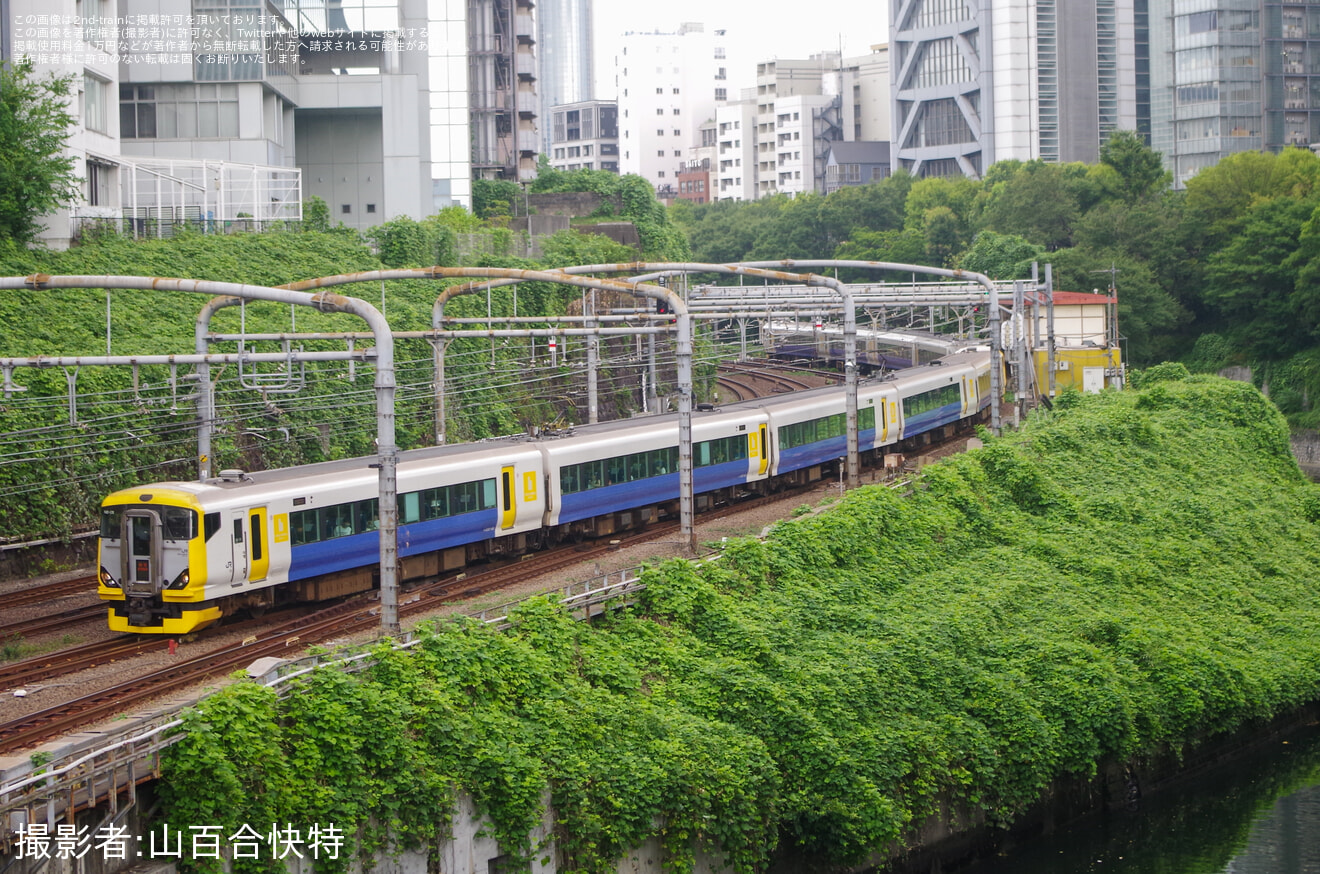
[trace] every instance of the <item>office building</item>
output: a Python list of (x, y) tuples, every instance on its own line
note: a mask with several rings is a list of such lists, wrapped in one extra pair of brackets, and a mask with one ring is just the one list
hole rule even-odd
[(980, 7), (959, 0), (891, 0), (890, 30), (893, 77), (894, 164), (919, 176), (963, 174), (978, 179), (992, 163), (1003, 159), (1096, 162), (1104, 139), (1114, 130), (1138, 127), (1138, 62), (1137, 14), (1131, 0), (994, 0)]

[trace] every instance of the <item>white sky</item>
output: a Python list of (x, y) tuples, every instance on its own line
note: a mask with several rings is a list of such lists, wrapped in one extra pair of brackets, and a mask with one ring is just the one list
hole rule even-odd
[(872, 45), (887, 42), (888, 3), (883, 0), (677, 0), (642, 2), (636, 0), (594, 0), (593, 8), (596, 49), (596, 99), (612, 99), (615, 95), (609, 39), (627, 30), (675, 32), (682, 22), (702, 22), (708, 31), (724, 28), (728, 33), (729, 57), (739, 65), (729, 70), (730, 85), (736, 88), (753, 86), (756, 62), (776, 58), (801, 58), (842, 47), (845, 57), (866, 54)]

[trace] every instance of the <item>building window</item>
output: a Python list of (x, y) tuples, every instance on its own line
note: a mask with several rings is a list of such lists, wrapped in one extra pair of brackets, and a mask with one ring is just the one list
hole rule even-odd
[(108, 125), (108, 82), (89, 74), (84, 74), (83, 124), (86, 130), (109, 134)]
[(372, 203), (366, 204), (366, 213), (376, 213), (376, 204)]
[(656, 110), (656, 114), (659, 115), (664, 115), (663, 108), (657, 108)]
[(655, 89), (655, 93), (659, 95), (659, 94), (663, 94), (663, 89), (662, 87), (658, 87)]
[(677, 137), (681, 136), (681, 130), (679, 129), (674, 129), (673, 131), (673, 135)]
[(112, 168), (98, 162), (86, 161), (86, 199), (89, 206), (107, 206), (111, 205), (109, 196)]
[(341, 204), (341, 214), (351, 214), (351, 204)]
[(665, 171), (661, 170), (657, 171), (657, 175), (660, 179), (665, 177)]
[(149, 86), (120, 85), (120, 108), (121, 138), (195, 139), (200, 138), (234, 138), (238, 136), (238, 86), (233, 84), (188, 84)]
[(673, 153), (673, 157), (677, 158), (681, 158), (682, 154), (681, 150), (674, 150)]
[(727, 89), (723, 88), (715, 88), (715, 99), (718, 101), (723, 101), (727, 100)]
[(661, 136), (661, 138), (664, 134), (664, 130), (662, 129), (657, 129), (657, 136)]
[(664, 150), (658, 150), (657, 153), (657, 157), (661, 158), (665, 157), (665, 153)]

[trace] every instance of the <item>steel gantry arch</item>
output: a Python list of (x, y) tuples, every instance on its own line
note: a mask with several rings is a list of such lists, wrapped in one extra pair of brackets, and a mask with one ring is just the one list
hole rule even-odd
[[(323, 312), (341, 312), (357, 316), (366, 322), (374, 335), (376, 346), (377, 465), (379, 469), (379, 507), (381, 606), (381, 628), (384, 633), (393, 635), (399, 632), (397, 605), (397, 447), (395, 443), (395, 379), (393, 334), (380, 311), (363, 300), (323, 291), (312, 293), (286, 288), (273, 288), (220, 281), (136, 276), (86, 275), (57, 276), (35, 274), (24, 277), (0, 277), (0, 289), (45, 290), (59, 288), (80, 289), (117, 289), (175, 291), (222, 296), (222, 305), (233, 305), (244, 300), (262, 300), (311, 307)], [(209, 415), (208, 409), (199, 409), (199, 419)], [(132, 356), (124, 356), (122, 363), (132, 364)], [(209, 371), (209, 364), (203, 362), (198, 366)]]
[[(680, 535), (686, 548), (695, 553), (693, 469), (691, 426), (693, 402), (692, 377), (692, 317), (683, 298), (663, 286), (633, 281), (600, 279), (552, 271), (541, 271), (503, 268), (452, 267), (379, 270), (325, 277), (287, 284), (286, 288), (301, 290), (324, 288), (353, 283), (394, 279), (438, 279), (482, 277), (504, 280), (503, 285), (524, 281), (540, 281), (617, 291), (666, 302), (676, 318), (679, 406)], [(433, 324), (439, 341), (445, 303), (454, 297), (474, 293), (479, 289), (471, 283), (442, 289), (433, 306)], [(443, 354), (437, 341), (437, 391), (443, 391)]]

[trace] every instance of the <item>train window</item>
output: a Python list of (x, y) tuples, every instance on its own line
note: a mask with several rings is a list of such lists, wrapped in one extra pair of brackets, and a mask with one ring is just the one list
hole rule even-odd
[(502, 471), (503, 489), (503, 503), (502, 508), (505, 513), (512, 509), (513, 490), (512, 479), (512, 471)]
[(264, 540), (262, 528), (262, 515), (258, 512), (253, 512), (250, 517), (252, 533), (252, 556), (254, 561), (260, 561), (262, 557), (263, 544)]
[(314, 543), (320, 540), (317, 527), (316, 510), (293, 511), (290, 515), (290, 527), (291, 545), (299, 545), (307, 543)]
[(627, 469), (627, 460), (626, 456), (613, 457), (607, 461), (608, 484), (612, 485), (628, 482)]
[(318, 512), (318, 522), (322, 540), (354, 534), (351, 503), (321, 508)]
[(165, 540), (176, 541), (187, 541), (193, 539), (196, 535), (196, 513), (190, 509), (167, 507), (163, 511), (163, 534)]
[(242, 543), (244, 539), (243, 530), (243, 520), (240, 518), (233, 520), (233, 543)]
[(444, 488), (426, 489), (420, 493), (423, 512), (422, 519), (428, 519), (442, 518), (449, 515), (449, 501), (448, 490)]
[(353, 505), (354, 523), (354, 531), (363, 532), (378, 530), (379, 526), (378, 499), (370, 499), (357, 502)]
[(218, 512), (206, 513), (203, 519), (204, 539), (209, 541), (212, 536), (220, 530), (220, 515)]
[(406, 524), (418, 522), (421, 518), (420, 505), (420, 493), (414, 492), (399, 496), (399, 524)]
[(627, 461), (628, 477), (629, 481), (634, 481), (644, 479), (649, 477), (649, 466), (648, 459), (649, 453), (638, 453), (627, 456)]
[(496, 506), (495, 487), (495, 481), (493, 478), (485, 480), (480, 483), (481, 495), (481, 500), (480, 509), (491, 509)]
[(959, 403), (961, 399), (960, 387), (956, 382), (942, 387), (917, 394), (903, 399), (904, 417), (910, 417), (941, 408), (950, 404)]
[(122, 508), (117, 507), (115, 508), (102, 508), (100, 533), (100, 537), (106, 539), (119, 539), (121, 536), (121, 519), (120, 512)]

